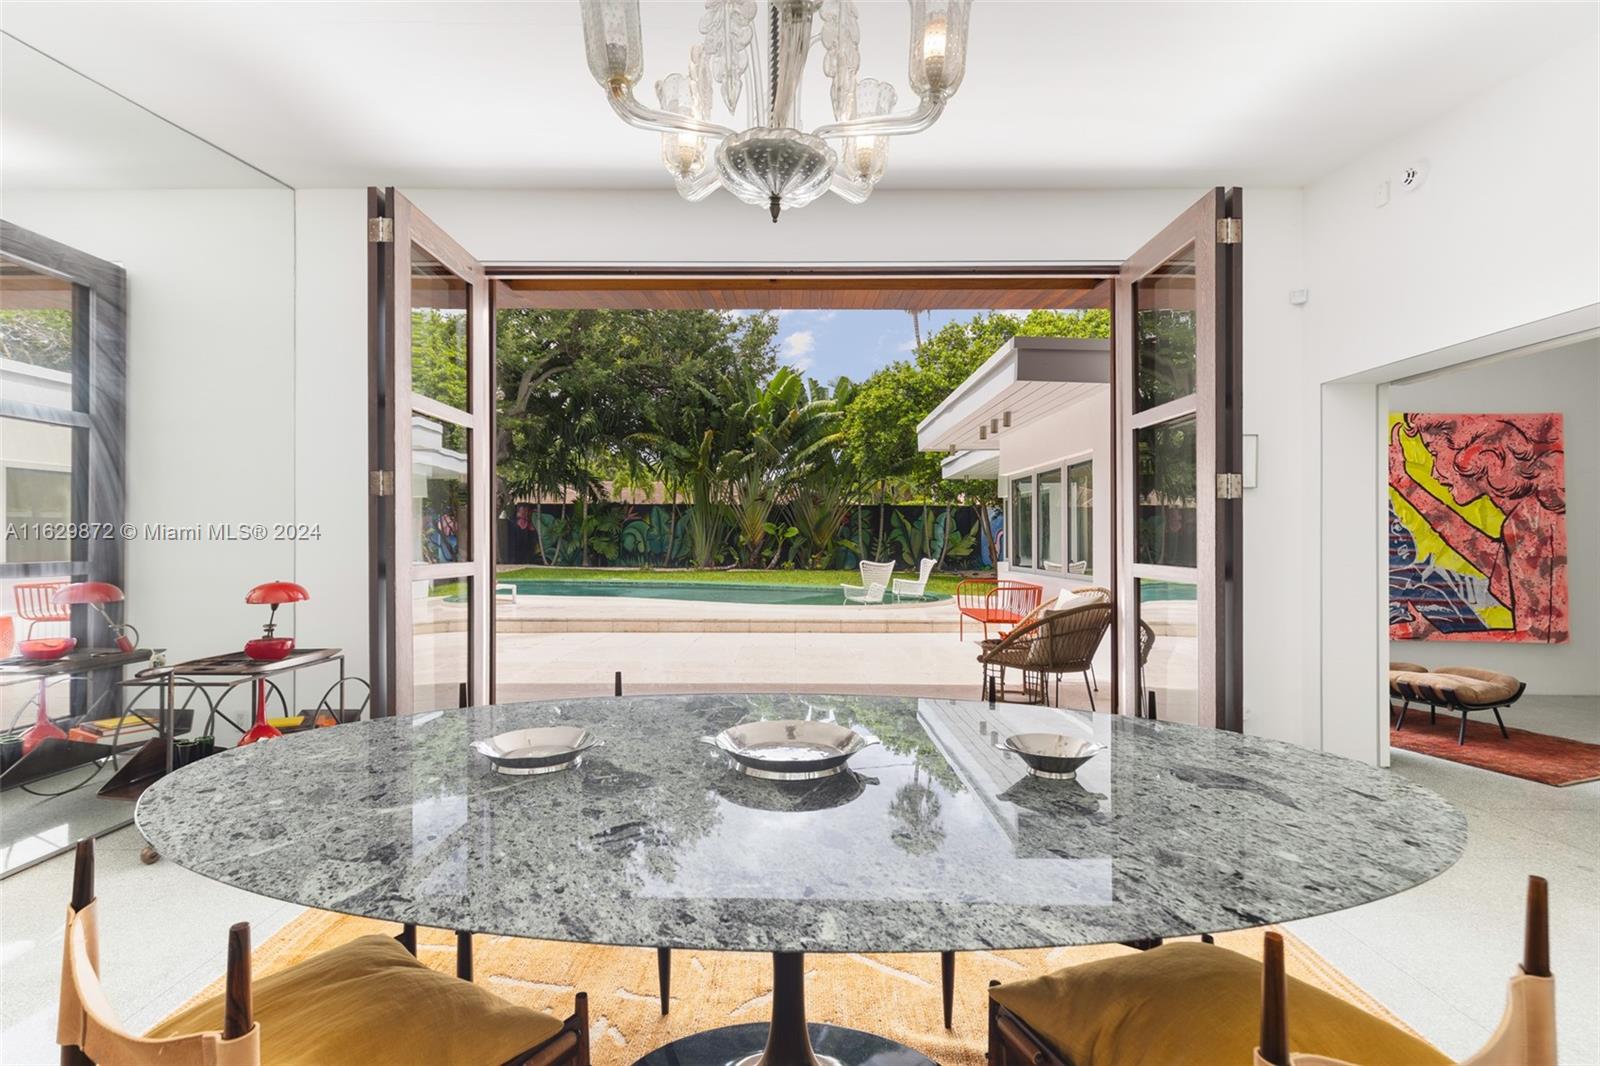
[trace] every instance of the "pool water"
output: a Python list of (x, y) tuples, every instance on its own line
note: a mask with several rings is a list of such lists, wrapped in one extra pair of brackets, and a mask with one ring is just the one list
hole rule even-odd
[[(812, 586), (695, 582), (597, 580), (533, 580), (515, 580), (519, 595), (645, 598), (757, 604), (837, 606), (846, 604), (841, 589), (836, 585), (816, 585)], [(931, 593), (919, 598), (903, 597), (897, 602), (926, 602), (951, 599), (949, 595)], [(896, 602), (892, 594), (885, 597), (885, 603)]]
[(1142, 602), (1191, 601), (1197, 599), (1197, 587), (1191, 584), (1159, 580), (1139, 579), (1139, 597)]

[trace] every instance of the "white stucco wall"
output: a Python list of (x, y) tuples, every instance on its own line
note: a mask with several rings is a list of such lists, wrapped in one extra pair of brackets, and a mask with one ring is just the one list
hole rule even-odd
[[(1389, 651), (1383, 606), (1386, 561), (1379, 451), (1386, 403), (1378, 384), (1418, 370), (1436, 354), (1485, 336), (1595, 305), (1600, 297), (1600, 88), (1597, 84), (1597, 42), (1588, 40), (1330, 174), (1305, 190), (1304, 249), (1309, 300), (1304, 309), (1305, 378), (1295, 411), (1305, 433), (1300, 449), (1304, 482), (1319, 489), (1298, 514), (1286, 514), (1279, 535), (1293, 540), (1317, 578), (1293, 608), (1309, 622), (1305, 638), (1303, 706), (1319, 708), (1320, 743), (1330, 750), (1378, 762), (1387, 757), (1385, 662)], [(1429, 160), (1429, 175), (1423, 187), (1375, 207), (1375, 185), (1419, 158)]]

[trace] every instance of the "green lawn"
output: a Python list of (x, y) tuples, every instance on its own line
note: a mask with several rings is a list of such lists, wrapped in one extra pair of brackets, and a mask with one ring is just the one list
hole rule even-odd
[[(647, 570), (536, 566), (502, 571), (495, 576), (498, 581), (547, 580), (694, 582), (823, 586), (860, 582), (858, 570), (701, 570), (681, 569)], [(936, 573), (929, 578), (928, 592), (953, 594), (961, 576)], [(896, 575), (915, 578), (917, 571), (897, 568)]]

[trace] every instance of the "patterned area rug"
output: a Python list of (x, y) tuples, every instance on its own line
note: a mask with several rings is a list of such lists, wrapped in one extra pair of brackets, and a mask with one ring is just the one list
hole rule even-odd
[[(601, 947), (479, 935), (474, 942), (475, 980), (505, 998), (564, 1018), (571, 1010), (575, 990), (589, 992), (593, 1058), (597, 1066), (623, 1066), (668, 1041), (705, 1029), (766, 1020), (770, 1004), (771, 962), (764, 954), (674, 951), (671, 1012), (664, 1018), (659, 1011), (654, 950)], [(987, 984), (991, 980), (1009, 981), (1132, 950), (1117, 945), (1032, 951), (958, 954), (954, 1030), (943, 1028), (938, 955), (810, 955), (806, 961), (808, 1018), (875, 1032), (910, 1046), (945, 1066), (985, 1066)], [(397, 932), (395, 925), (313, 910), (297, 918), (255, 950), (252, 969), (260, 977), (364, 934)], [(1404, 1024), (1297, 939), (1285, 933), (1289, 974), (1341, 997), (1399, 1026)], [(435, 969), (454, 974), (454, 936), (446, 931), (420, 930), (419, 957)], [(1219, 944), (1258, 959), (1262, 941), (1261, 930), (1219, 935)], [(197, 999), (221, 992), (221, 977)]]
[[(1502, 737), (1491, 713), (1475, 713), (1468, 717), (1465, 745), (1456, 743), (1461, 720), (1455, 713), (1440, 710), (1431, 726), (1427, 707), (1412, 707), (1406, 716), (1404, 729), (1390, 729), (1391, 746), (1557, 787), (1600, 780), (1600, 745), (1508, 727), (1509, 737)], [(1515, 712), (1503, 711), (1501, 715), (1510, 716)]]

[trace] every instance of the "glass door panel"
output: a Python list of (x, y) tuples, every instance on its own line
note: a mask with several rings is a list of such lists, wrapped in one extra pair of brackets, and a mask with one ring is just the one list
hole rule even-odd
[(1150, 693), (1155, 695), (1159, 716), (1162, 720), (1191, 724), (1199, 724), (1199, 686), (1197, 608), (1198, 587), (1194, 584), (1167, 580), (1137, 578), (1139, 620), (1150, 628), (1147, 638), (1149, 645), (1141, 671), (1141, 686), (1147, 707)]
[(420, 564), (439, 564), (469, 561), (472, 556), (470, 532), (472, 522), (470, 470), (470, 431), (458, 425), (413, 412), (411, 420), (412, 431), (410, 504), (414, 531), (412, 562)]
[(461, 686), (468, 683), (470, 674), (471, 646), (469, 624), (474, 589), (472, 579), (441, 578), (413, 583), (411, 707), (412, 713), (460, 706)]
[(469, 286), (424, 249), (413, 243), (411, 250), (411, 379), (413, 394), (464, 412), (471, 410), (469, 390), (469, 322), (468, 318)]
[(1135, 333), (1135, 412), (1140, 412), (1194, 395), (1196, 388), (1196, 368), (1195, 259), (1192, 243), (1134, 284)]
[(1135, 609), (1122, 612), (1118, 636), (1118, 697), (1124, 713), (1146, 713), (1151, 692), (1160, 718), (1242, 730), (1241, 673), (1240, 503), (1236, 473), (1242, 448), (1239, 421), (1239, 312), (1241, 197), (1237, 190), (1214, 189), (1125, 262), (1117, 279), (1113, 312), (1117, 430), (1116, 527), (1118, 601)]
[(1188, 414), (1168, 422), (1143, 427), (1135, 430), (1136, 496), (1138, 508), (1136, 531), (1136, 563), (1191, 568), (1197, 565), (1196, 415)]

